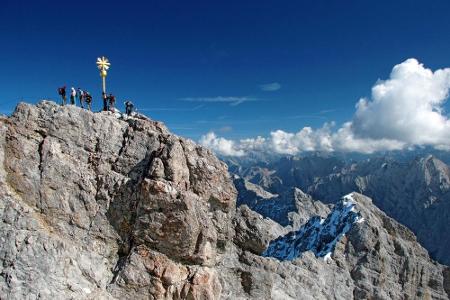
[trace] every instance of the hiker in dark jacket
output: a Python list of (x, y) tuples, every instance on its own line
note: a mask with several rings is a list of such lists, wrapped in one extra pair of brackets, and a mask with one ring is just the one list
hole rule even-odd
[(88, 107), (88, 110), (91, 111), (92, 96), (91, 96), (89, 92), (85, 91), (84, 92), (84, 98), (86, 103)]
[(124, 104), (125, 104), (126, 112), (126, 113), (129, 117), (133, 111), (134, 106), (132, 102), (130, 100), (126, 100)]
[(84, 99), (85, 101), (84, 97), (85, 99), (84, 91), (79, 88), (77, 90), (77, 94), (81, 108), (84, 108)]
[(103, 104), (103, 111), (108, 111), (108, 97), (105, 92), (102, 92)]
[(64, 106), (66, 103), (66, 87), (65, 85), (62, 87), (58, 88), (58, 94), (60, 95), (62, 99), (62, 104), (60, 104)]
[(110, 93), (108, 98), (109, 102), (109, 110), (112, 112), (116, 111), (115, 110), (115, 100), (116, 100), (114, 95)]

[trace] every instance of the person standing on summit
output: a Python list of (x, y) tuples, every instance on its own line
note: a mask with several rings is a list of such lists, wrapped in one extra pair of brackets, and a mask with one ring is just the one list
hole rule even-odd
[(103, 104), (103, 111), (108, 111), (108, 98), (105, 92), (102, 92)]
[(70, 98), (71, 105), (75, 105), (75, 100), (77, 93), (74, 87), (71, 87), (71, 91)]
[(110, 93), (108, 98), (109, 102), (109, 109), (111, 112), (115, 112), (115, 102), (116, 100), (114, 95)]
[(79, 101), (81, 108), (84, 108), (84, 91), (79, 88), (77, 89), (77, 93)]
[(132, 102), (130, 100), (126, 100), (124, 104), (125, 104), (126, 112), (126, 113), (129, 117), (133, 111), (134, 106)]
[(88, 110), (91, 111), (91, 109), (92, 97), (88, 91), (86, 91), (84, 92), (84, 96), (87, 106)]
[(60, 95), (62, 99), (62, 104), (60, 104), (64, 106), (66, 103), (66, 87), (65, 85), (62, 87), (58, 88), (58, 94)]

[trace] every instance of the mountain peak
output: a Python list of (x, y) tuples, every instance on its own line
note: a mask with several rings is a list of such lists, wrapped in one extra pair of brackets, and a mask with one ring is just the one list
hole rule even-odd
[(273, 257), (283, 260), (292, 260), (297, 258), (307, 251), (312, 251), (318, 257), (330, 257), (339, 241), (352, 227), (356, 223), (362, 223), (364, 219), (357, 210), (357, 205), (352, 193), (348, 194), (338, 201), (326, 218), (315, 216), (308, 220), (308, 222), (299, 229), (290, 233), (271, 242), (268, 248), (263, 254), (264, 256)]
[[(366, 198), (355, 193), (347, 197), (329, 213), (329, 208), (306, 194), (293, 189), (277, 197), (265, 199), (252, 192), (255, 201), (274, 212), (282, 202), (290, 208), (275, 214), (289, 221), (293, 210), (304, 213), (305, 222), (299, 221), (297, 225), (307, 224), (312, 215), (329, 215), (326, 221), (314, 216), (312, 229), (327, 225), (317, 238), (304, 234), (314, 246), (309, 248), (332, 259), (323, 260), (305, 252), (300, 260), (282, 261), (259, 255), (271, 241), (297, 229), (295, 224), (284, 227), (244, 206), (236, 208), (236, 191), (226, 166), (209, 151), (191, 141), (172, 134), (163, 124), (142, 116), (128, 118), (107, 112), (94, 113), (71, 106), (60, 106), (51, 102), (42, 102), (37, 105), (20, 104), (10, 117), (0, 119), (0, 242), (0, 294), (7, 299), (39, 298), (50, 299), (271, 299), (326, 298), (333, 294), (336, 299), (363, 298), (399, 299), (409, 297), (447, 299), (446, 288), (449, 281), (447, 269), (431, 260), (410, 231), (382, 213)], [(259, 190), (254, 184), (241, 186)], [(365, 221), (357, 224), (359, 213)]]

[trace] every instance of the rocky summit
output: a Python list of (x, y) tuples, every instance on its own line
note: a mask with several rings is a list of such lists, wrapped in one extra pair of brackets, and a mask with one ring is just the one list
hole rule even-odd
[[(426, 250), (419, 245), (413, 233), (380, 211), (369, 198), (356, 193), (350, 194), (351, 202), (338, 202), (332, 208), (320, 203), (299, 213), (298, 228), (284, 227), (243, 205), (236, 208), (237, 193), (226, 166), (208, 150), (170, 133), (163, 124), (139, 115), (129, 118), (107, 112), (94, 113), (72, 106), (59, 106), (52, 102), (44, 101), (36, 105), (20, 103), (11, 117), (0, 117), (0, 299), (450, 299), (450, 269), (431, 260)], [(269, 255), (277, 240), (283, 240), (283, 251), (295, 250), (302, 254), (293, 256)], [(272, 201), (268, 207), (272, 207), (275, 196), (256, 190), (254, 186), (249, 188), (263, 201)], [(295, 202), (299, 210), (312, 204)], [(302, 228), (310, 228), (301, 234), (294, 233)], [(305, 195), (305, 201), (314, 201)]]

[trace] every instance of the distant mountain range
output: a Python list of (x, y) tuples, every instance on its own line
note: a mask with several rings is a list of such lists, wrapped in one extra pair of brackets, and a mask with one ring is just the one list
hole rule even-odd
[[(231, 173), (236, 175), (235, 184), (239, 191), (238, 203), (244, 203), (261, 214), (271, 218), (283, 225), (291, 224), (295, 227), (295, 214), (299, 213), (295, 205), (296, 199), (307, 193), (315, 199), (319, 199), (325, 203), (333, 203), (345, 194), (356, 191), (372, 198), (374, 203), (387, 214), (408, 227), (416, 234), (420, 243), (427, 249), (433, 258), (445, 264), (450, 265), (450, 235), (447, 230), (450, 226), (450, 167), (434, 155), (440, 156), (444, 161), (449, 156), (443, 151), (434, 151), (433, 155), (410, 151), (412, 152), (393, 152), (380, 157), (373, 156), (347, 157), (343, 155), (321, 155), (316, 153), (300, 157), (266, 157), (258, 162), (254, 158), (225, 158)], [(277, 196), (265, 201), (254, 201), (249, 192), (249, 183), (253, 185), (253, 190), (258, 189)], [(304, 192), (295, 191), (294, 187)]]

